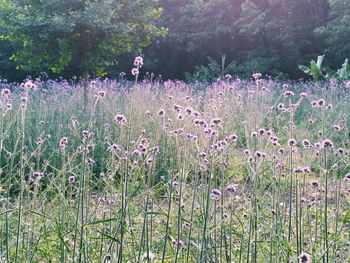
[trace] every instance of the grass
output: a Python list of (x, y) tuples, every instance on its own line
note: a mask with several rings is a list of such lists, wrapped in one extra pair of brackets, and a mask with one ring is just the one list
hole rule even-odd
[(350, 141), (349, 122), (350, 103), (349, 90), (344, 83), (280, 83), (269, 80), (243, 81), (226, 80), (213, 83), (194, 83), (146, 81), (133, 84), (122, 80), (95, 80), (90, 83), (87, 107), (83, 100), (84, 89), (81, 83), (36, 80), (21, 86), (1, 82), (0, 143), (0, 197), (1, 201), (0, 224), (0, 262), (189, 262), (349, 262), (350, 254)]

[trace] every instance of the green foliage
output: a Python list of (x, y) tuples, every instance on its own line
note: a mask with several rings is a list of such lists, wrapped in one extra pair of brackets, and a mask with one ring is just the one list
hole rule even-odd
[(192, 75), (188, 73), (186, 73), (186, 79), (189, 81), (211, 81), (216, 79), (220, 77), (224, 77), (227, 74), (232, 74), (234, 73), (237, 66), (237, 62), (233, 61), (226, 65), (226, 55), (222, 55), (221, 60), (221, 64), (217, 63), (214, 58), (213, 58), (209, 56), (208, 57), (209, 62), (207, 66), (203, 66), (203, 65), (196, 67), (195, 71)]
[(116, 64), (118, 54), (122, 52), (129, 52), (149, 44), (152, 37), (165, 34), (166, 29), (155, 26), (153, 22), (159, 18), (162, 12), (162, 8), (157, 8), (157, 0), (141, 0), (137, 1), (129, 0), (123, 1), (101, 0), (91, 1), (85, 0), (72, 2), (68, 0), (57, 1), (53, 0), (42, 1), (28, 0), (1, 0), (0, 5), (0, 13), (3, 23), (7, 29), (7, 36), (23, 45), (12, 58), (20, 64), (19, 69), (39, 71), (50, 69), (55, 73), (61, 73), (63, 69), (69, 67), (75, 73), (81, 75), (94, 74), (103, 75), (103, 68), (112, 63)]
[(303, 71), (304, 73), (309, 75), (312, 76), (312, 77), (315, 82), (322, 81), (330, 81), (331, 79), (342, 80), (346, 80), (350, 79), (350, 67), (348, 59), (345, 59), (345, 62), (343, 63), (341, 68), (336, 71), (333, 70), (327, 67), (322, 66), (324, 59), (324, 55), (320, 56), (318, 56), (317, 61), (312, 60), (310, 63), (310, 67), (305, 66), (303, 65), (299, 65), (299, 69)]
[(328, 15), (328, 19), (326, 24), (316, 28), (314, 31), (317, 36), (326, 40), (327, 45), (325, 49), (325, 54), (332, 54), (333, 56), (334, 63), (340, 63), (339, 59), (343, 58), (349, 55), (350, 51), (350, 42), (348, 41), (350, 38), (350, 4), (348, 0), (328, 0), (330, 8)]
[[(147, 71), (160, 74), (165, 78), (190, 78), (185, 72), (197, 72), (199, 78), (212, 79), (221, 74), (214, 73), (206, 66), (208, 57), (217, 58), (223, 54), (235, 59), (237, 67), (234, 71), (242, 78), (249, 78), (253, 72), (260, 72), (281, 79), (288, 77), (294, 79), (302, 77), (302, 72), (298, 69), (298, 65), (304, 65), (319, 54), (326, 54), (329, 68), (334, 68), (342, 62), (344, 57), (348, 57), (350, 49), (350, 6), (348, 0), (206, 0), (125, 0), (121, 1), (103, 0), (81, 0), (77, 1), (63, 0), (38, 1), (34, 0), (0, 0), (0, 70), (0, 77), (20, 78), (18, 74), (24, 70), (33, 75), (49, 70), (66, 78), (76, 75), (90, 74), (100, 76), (130, 70), (130, 61), (133, 56), (140, 53), (144, 54)], [(326, 72), (321, 73), (332, 75), (332, 71)]]

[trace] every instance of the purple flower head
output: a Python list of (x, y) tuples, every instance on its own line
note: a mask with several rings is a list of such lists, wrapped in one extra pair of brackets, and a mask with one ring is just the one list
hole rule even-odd
[(324, 99), (320, 99), (319, 101), (318, 99), (318, 106), (322, 107), (323, 106), (325, 105), (325, 100)]
[(322, 146), (325, 148), (329, 147), (333, 147), (334, 145), (332, 141), (328, 139), (326, 139), (322, 141)]
[(143, 65), (143, 58), (141, 56), (137, 56), (134, 61), (134, 66), (138, 67), (142, 67)]
[(125, 116), (121, 114), (117, 114), (114, 119), (116, 119), (114, 120), (121, 124), (125, 123), (126, 121), (126, 120)]
[(294, 96), (294, 92), (290, 91), (285, 91), (284, 94), (285, 97), (290, 97)]
[(165, 116), (165, 111), (162, 109), (161, 108), (158, 112), (158, 116), (163, 117)]
[(220, 118), (214, 118), (214, 120), (213, 118), (211, 122), (215, 125), (219, 125), (222, 121), (222, 119)]
[(102, 90), (98, 92), (98, 95), (102, 98), (104, 98), (106, 96), (106, 92)]
[(259, 135), (264, 135), (266, 131), (264, 131), (266, 130), (262, 128), (258, 130)]
[(217, 189), (212, 189), (211, 191), (210, 198), (213, 200), (220, 200), (221, 196), (221, 191)]
[(1, 91), (1, 95), (5, 97), (8, 97), (11, 93), (9, 89), (6, 88)]
[(291, 147), (296, 145), (297, 141), (296, 140), (292, 138), (293, 139), (289, 139), (288, 141), (288, 145)]
[(228, 136), (228, 139), (231, 141), (235, 141), (239, 138), (238, 137), (236, 134), (232, 134)]
[(68, 180), (69, 180), (70, 183), (74, 183), (75, 181), (75, 176), (69, 176)]
[(95, 162), (92, 158), (87, 158), (86, 160), (86, 164), (92, 165), (96, 163)]
[(308, 147), (312, 146), (311, 145), (310, 141), (306, 139), (305, 139), (301, 141), (303, 142), (302, 143), (305, 148)]
[(310, 255), (309, 255), (305, 253), (301, 253), (298, 257), (298, 259), (299, 263), (309, 263), (311, 262), (311, 258)]
[(131, 71), (131, 73), (134, 77), (135, 76), (139, 74), (139, 70), (137, 68), (133, 68)]
[(239, 185), (235, 184), (230, 184), (232, 185), (228, 185), (225, 189), (227, 191), (233, 193), (237, 191), (237, 186)]
[(350, 173), (347, 173), (344, 178), (343, 180), (346, 182), (350, 182)]
[(142, 154), (141, 151), (140, 151), (136, 149), (132, 152), (133, 157), (134, 156), (140, 156)]

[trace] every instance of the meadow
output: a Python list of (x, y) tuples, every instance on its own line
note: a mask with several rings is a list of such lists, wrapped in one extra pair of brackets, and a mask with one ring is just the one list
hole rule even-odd
[(151, 78), (133, 83), (125, 80), (93, 80), (88, 83), (88, 93), (84, 95), (84, 85), (78, 81), (35, 79), (19, 85), (1, 81), (0, 135), (0, 262), (9, 263), (40, 262), (119, 262), (253, 262), (350, 262), (350, 83), (340, 82), (313, 83), (309, 82), (275, 82), (255, 73), (253, 80), (245, 81), (228, 77), (212, 83), (186, 83), (178, 81), (162, 81)]

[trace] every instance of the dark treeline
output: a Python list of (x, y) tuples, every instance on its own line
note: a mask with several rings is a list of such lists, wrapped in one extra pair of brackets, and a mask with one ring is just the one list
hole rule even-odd
[[(208, 55), (221, 64), (222, 55), (226, 55), (226, 63), (235, 62), (229, 73), (243, 77), (249, 77), (252, 73), (257, 72), (268, 74), (274, 77), (296, 79), (306, 76), (298, 68), (298, 64), (306, 64), (318, 55), (325, 54), (325, 63), (332, 67), (338, 67), (346, 57), (350, 57), (350, 0), (195, 0), (161, 0), (154, 5), (163, 8), (163, 12), (159, 19), (154, 19), (152, 23), (158, 28), (164, 27), (168, 29), (168, 34), (157, 34), (145, 45), (141, 49), (133, 48), (127, 48), (115, 55), (115, 62), (104, 66), (104, 72), (110, 77), (115, 77), (120, 72), (125, 71), (130, 75), (131, 64), (134, 56), (141, 53), (145, 58), (145, 66), (143, 73), (147, 71), (162, 75), (164, 79), (185, 79), (186, 73), (193, 73), (198, 65), (208, 65)], [(63, 76), (68, 79), (74, 75), (82, 76), (79, 67), (80, 60), (73, 57), (65, 69), (55, 76), (45, 64), (39, 65), (34, 70), (28, 67), (28, 71), (16, 70), (19, 62), (11, 62), (8, 58), (23, 47), (21, 43), (10, 41), (3, 37), (0, 48), (0, 76), (12, 80), (20, 80), (29, 74), (35, 75), (42, 71), (48, 72), (51, 77)], [(5, 36), (8, 29), (5, 22), (0, 24), (0, 34)], [(89, 75), (99, 75), (100, 71), (90, 71)]]

